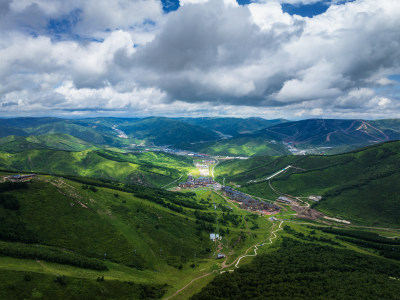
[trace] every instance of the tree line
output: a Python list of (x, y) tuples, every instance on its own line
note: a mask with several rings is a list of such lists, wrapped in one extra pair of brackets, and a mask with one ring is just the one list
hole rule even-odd
[(0, 255), (8, 256), (17, 258), (21, 258), (42, 260), (84, 268), (98, 270), (107, 270), (107, 268), (102, 261), (92, 258), (87, 257), (77, 253), (69, 252), (65, 251), (55, 248), (46, 246), (36, 245), (31, 245), (19, 243), (14, 243), (0, 242)]
[(360, 254), (354, 251), (326, 246), (314, 243), (303, 242), (283, 237), (279, 248), (269, 253), (256, 256), (251, 263), (243, 266), (233, 272), (227, 272), (216, 277), (199, 293), (190, 298), (194, 300), (213, 299), (308, 299), (398, 299), (398, 280), (390, 280), (389, 277), (400, 278), (400, 268), (398, 263), (367, 255)]

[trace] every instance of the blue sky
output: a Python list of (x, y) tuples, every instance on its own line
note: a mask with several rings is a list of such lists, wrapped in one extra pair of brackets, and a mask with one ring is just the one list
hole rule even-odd
[[(54, 39), (61, 39), (67, 37), (78, 40), (83, 38), (73, 33), (73, 29), (80, 20), (83, 11), (79, 9), (75, 9), (64, 15), (58, 16), (58, 18), (49, 18), (47, 25), (47, 34), (51, 36)], [(282, 8), (283, 12), (293, 15), (297, 15), (305, 17), (312, 17), (324, 13), (329, 7), (331, 1), (327, 0), (309, 4), (304, 4), (300, 3), (292, 4), (282, 2)], [(180, 6), (179, 0), (161, 0), (164, 13), (168, 14), (169, 13), (178, 10)], [(237, 4), (245, 6), (252, 2), (249, 0), (237, 0)], [(38, 34), (33, 27), (27, 30), (31, 30), (31, 34), (36, 35)], [(151, 25), (151, 21), (146, 21)], [(344, 3), (347, 1), (343, 1), (340, 3)]]
[(317, 3), (305, 5), (301, 5), (285, 4), (282, 5), (282, 10), (292, 15), (294, 15), (294, 14), (306, 17), (312, 17), (323, 13), (327, 10), (329, 6), (327, 3), (323, 2), (317, 2)]
[[(290, 14), (296, 14), (309, 17), (320, 14), (326, 11), (329, 6), (329, 1), (322, 1), (316, 3), (307, 5), (299, 4), (282, 4), (283, 11), (284, 11)], [(167, 13), (174, 11), (178, 9), (180, 5), (179, 0), (162, 0), (163, 10)], [(241, 5), (247, 5), (251, 3), (251, 0), (237, 0), (237, 3)]]
[[(312, 17), (324, 13), (328, 8), (331, 3), (331, 0), (324, 0), (309, 4), (297, 3), (293, 4), (289, 3), (284, 3), (283, 1), (282, 7), (283, 11), (288, 13), (292, 15), (295, 14), (306, 17)], [(166, 13), (177, 10), (180, 5), (179, 0), (162, 0), (163, 8)], [(247, 5), (251, 3), (251, 0), (237, 0), (238, 5)], [(341, 1), (337, 3), (341, 4), (354, 1), (353, 0), (349, 0), (345, 1)]]
[(396, 117), (400, 116), (400, 32), (400, 1), (386, 0), (323, 1), (313, 0), (180, 0), (114, 0), (79, 0), (73, 1), (51, 0), (5, 0), (0, 6), (0, 116), (33, 115), (82, 116), (141, 116), (156, 115), (179, 116), (226, 116), (275, 118), (279, 117), (292, 119), (322, 117), (349, 118), (375, 118)]

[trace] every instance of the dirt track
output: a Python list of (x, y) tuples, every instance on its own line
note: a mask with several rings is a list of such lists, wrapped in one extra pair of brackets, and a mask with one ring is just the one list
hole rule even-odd
[[(232, 267), (233, 265), (237, 268), (239, 268), (239, 264), (242, 258), (255, 256), (257, 255), (258, 245), (263, 244), (272, 244), (273, 239), (277, 238), (276, 232), (280, 231), (283, 223), (283, 221), (281, 221), (277, 229), (272, 231), (270, 236), (268, 239), (258, 243), (252, 246), (246, 250), (245, 254), (240, 256), (234, 260), (231, 264), (227, 265), (226, 263), (227, 259), (223, 262), (221, 266), (221, 270), (219, 270), (220, 275), (221, 274), (225, 272), (227, 272), (223, 270)], [(189, 286), (194, 282), (200, 279), (208, 276), (213, 274), (214, 273), (219, 271), (215, 270), (213, 271), (202, 275), (193, 279), (186, 285), (180, 289), (178, 290), (173, 294), (164, 299), (165, 300), (173, 298)], [(247, 253), (254, 248), (254, 254), (252, 254), (248, 255)], [(231, 272), (234, 270), (226, 270)]]

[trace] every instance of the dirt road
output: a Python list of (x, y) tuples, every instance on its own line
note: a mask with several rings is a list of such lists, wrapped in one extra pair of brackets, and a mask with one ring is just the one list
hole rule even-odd
[[(282, 225), (284, 221), (281, 221), (277, 229), (272, 231), (270, 236), (268, 239), (258, 243), (252, 246), (248, 249), (246, 251), (244, 255), (240, 256), (234, 260), (231, 264), (227, 265), (225, 264), (226, 260), (223, 263), (220, 270), (219, 271), (215, 270), (211, 272), (202, 275), (193, 279), (186, 285), (180, 289), (178, 290), (173, 294), (164, 299), (165, 300), (171, 299), (180, 293), (194, 282), (200, 279), (211, 275), (217, 272), (221, 274), (225, 272), (227, 272), (223, 270), (232, 267), (233, 265), (237, 268), (239, 268), (239, 264), (242, 258), (247, 257), (256, 256), (257, 254), (258, 246), (261, 244), (272, 244), (273, 240), (277, 238), (276, 232), (282, 230)], [(247, 254), (253, 247), (254, 249), (254, 253), (256, 254), (250, 254), (252, 255)], [(228, 270), (227, 271), (231, 272), (234, 270)]]

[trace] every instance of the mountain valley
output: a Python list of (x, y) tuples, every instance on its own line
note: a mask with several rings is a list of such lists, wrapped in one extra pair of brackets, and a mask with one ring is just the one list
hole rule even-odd
[[(354, 120), (257, 121), (251, 126), (252, 119), (174, 119), (162, 118), (128, 119), (105, 118), (74, 120), (62, 120), (54, 118), (1, 119), (2, 132), (10, 132), (0, 139), (0, 267), (2, 273), (0, 298), (78, 298), (82, 295), (97, 299), (188, 299), (276, 297), (286, 288), (285, 297), (303, 297), (313, 290), (314, 296), (331, 298), (331, 289), (320, 290), (316, 287), (322, 284), (334, 286), (341, 280), (346, 283), (337, 293), (344, 295), (393, 297), (399, 288), (400, 266), (400, 190), (396, 184), (400, 179), (400, 141), (391, 141), (397, 138), (397, 120), (366, 121)], [(293, 155), (290, 146), (298, 149), (332, 147), (353, 149), (357, 144), (362, 147), (346, 153)], [(312, 249), (319, 250), (301, 262), (297, 259)], [(301, 282), (311, 279), (316, 284), (300, 289)], [(275, 283), (265, 286), (262, 273)], [(341, 268), (335, 270), (336, 260), (346, 261)], [(331, 277), (324, 275), (327, 269), (331, 270)], [(225, 287), (223, 296), (217, 287)], [(290, 283), (281, 274), (291, 278)]]

